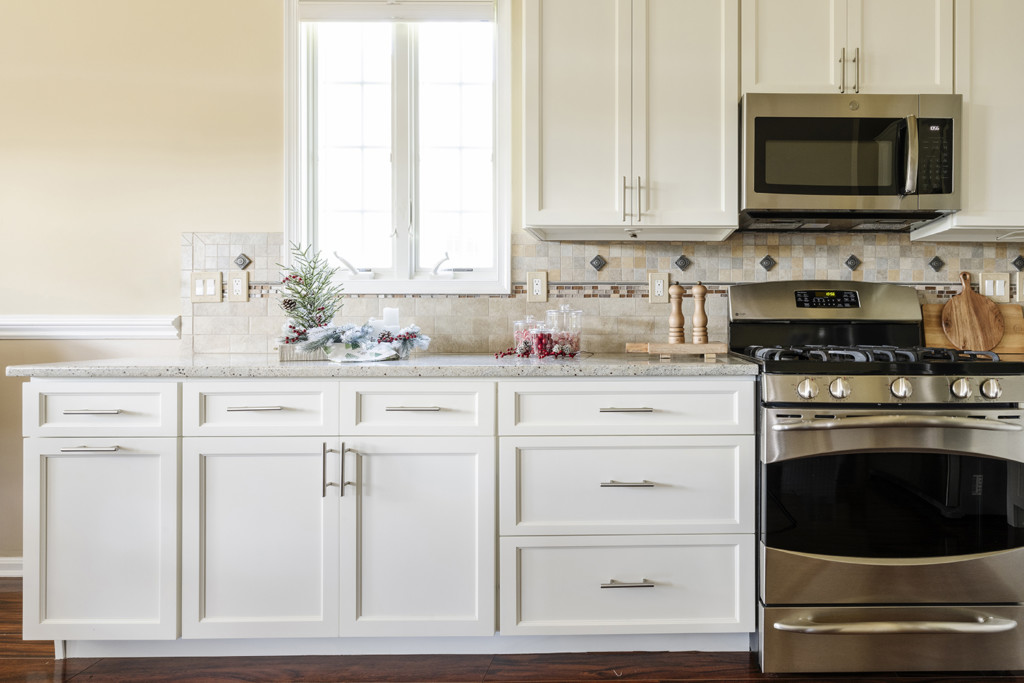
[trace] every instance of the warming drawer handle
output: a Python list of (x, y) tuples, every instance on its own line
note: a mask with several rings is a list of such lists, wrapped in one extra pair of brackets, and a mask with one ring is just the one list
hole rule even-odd
[(856, 416), (834, 419), (803, 420), (795, 422), (781, 423), (772, 425), (772, 430), (777, 432), (800, 431), (819, 431), (837, 429), (872, 428), (908, 428), (931, 427), (952, 427), (991, 431), (1018, 432), (1024, 430), (1023, 426), (995, 420), (953, 416), (876, 415), (878, 416)]
[(604, 583), (600, 585), (600, 589), (629, 588), (651, 588), (655, 587), (655, 583), (643, 578), (642, 578), (640, 582), (621, 582), (611, 578), (608, 583)]
[(442, 409), (438, 406), (385, 406), (385, 412), (438, 412)]
[(122, 413), (120, 409), (66, 409), (62, 411), (62, 415), (114, 415)]
[(800, 618), (790, 621), (781, 621), (773, 623), (775, 629), (788, 632), (817, 635), (857, 635), (934, 633), (987, 634), (1009, 631), (1017, 627), (1017, 621), (991, 616), (980, 616), (971, 621), (876, 621), (833, 623), (818, 623), (809, 618)]
[(653, 413), (655, 409), (648, 407), (624, 408), (610, 407), (605, 408), (600, 408), (598, 412), (605, 413)]
[(226, 408), (226, 412), (252, 412), (275, 411), (280, 411), (284, 409), (282, 406), (230, 406)]
[(111, 453), (119, 451), (119, 446), (115, 445), (114, 446), (104, 447), (96, 447), (82, 446), (66, 448), (60, 448), (60, 453)]
[(614, 480), (600, 483), (600, 487), (619, 488), (651, 488), (656, 486), (655, 483), (647, 480), (643, 480), (640, 482), (621, 482)]

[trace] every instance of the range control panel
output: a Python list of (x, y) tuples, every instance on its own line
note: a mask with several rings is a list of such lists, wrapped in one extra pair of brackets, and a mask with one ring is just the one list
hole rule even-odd
[(796, 308), (860, 308), (860, 301), (857, 291), (849, 290), (795, 290)]

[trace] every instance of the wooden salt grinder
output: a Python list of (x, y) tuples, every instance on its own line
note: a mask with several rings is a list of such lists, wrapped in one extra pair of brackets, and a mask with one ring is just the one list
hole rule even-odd
[(669, 319), (669, 343), (684, 343), (684, 317), (682, 311), (682, 301), (684, 290), (682, 286), (675, 284), (668, 288), (671, 309)]
[(692, 342), (696, 344), (705, 344), (708, 342), (707, 329), (708, 318), (705, 309), (705, 296), (708, 288), (699, 281), (691, 290), (695, 301), (695, 309), (693, 317), (693, 337)]

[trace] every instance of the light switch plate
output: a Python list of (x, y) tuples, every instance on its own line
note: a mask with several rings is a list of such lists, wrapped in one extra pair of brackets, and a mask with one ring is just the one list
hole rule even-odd
[(213, 302), (214, 303), (222, 301), (222, 273), (219, 271), (196, 271), (191, 274), (191, 301), (194, 303)]
[(229, 271), (227, 282), (227, 300), (233, 302), (247, 302), (249, 299), (249, 271)]
[(661, 272), (651, 272), (649, 275), (649, 299), (651, 304), (669, 303), (669, 295), (668, 291), (670, 284), (669, 277), (669, 273)]
[(527, 281), (526, 285), (527, 291), (527, 302), (546, 302), (548, 299), (548, 292), (547, 271), (535, 271), (527, 273)]
[(1010, 277), (1009, 273), (981, 273), (980, 277), (979, 288), (980, 293), (995, 302), (1002, 303), (1008, 303), (1010, 300)]

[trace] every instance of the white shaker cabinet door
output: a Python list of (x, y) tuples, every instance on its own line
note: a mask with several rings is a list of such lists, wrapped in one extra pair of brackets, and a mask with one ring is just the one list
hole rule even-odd
[(380, 636), (431, 636), (492, 635), (495, 630), (495, 446), (493, 437), (466, 437), (367, 437), (345, 439), (345, 485), (341, 499), (342, 537), (341, 577), (342, 593), (341, 635)]
[(115, 438), (32, 438), (25, 440), (24, 601), (23, 635), (26, 639), (83, 640), (175, 639), (178, 634), (177, 522), (179, 441), (175, 438)]
[(337, 438), (311, 437), (208, 437), (183, 440), (182, 635), (187, 638), (306, 637), (336, 636), (338, 632), (338, 488), (329, 484), (338, 482), (340, 458)]

